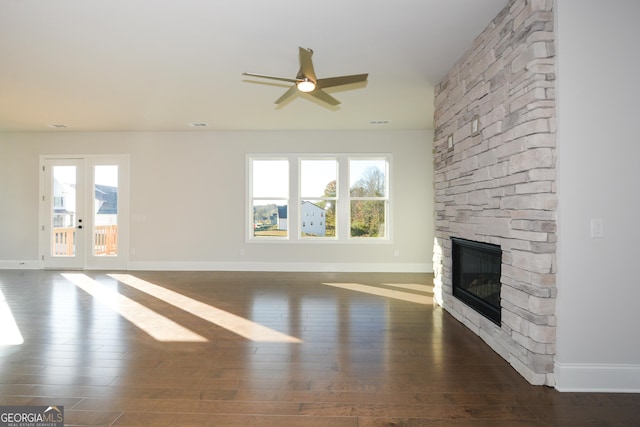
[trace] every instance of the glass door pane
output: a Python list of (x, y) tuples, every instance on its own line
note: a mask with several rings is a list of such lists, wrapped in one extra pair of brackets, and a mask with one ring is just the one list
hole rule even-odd
[(93, 223), (94, 227), (93, 250), (93, 255), (98, 256), (118, 256), (118, 165), (96, 165), (94, 168), (94, 212)]
[(68, 257), (76, 255), (76, 225), (77, 214), (76, 203), (77, 175), (76, 166), (52, 166), (53, 181), (52, 196), (51, 229), (52, 233), (51, 238), (51, 256)]

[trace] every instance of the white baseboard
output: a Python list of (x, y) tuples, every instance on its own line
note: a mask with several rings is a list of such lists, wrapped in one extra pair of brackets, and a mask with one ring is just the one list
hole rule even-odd
[(42, 269), (43, 265), (42, 261), (32, 260), (25, 261), (15, 260), (6, 261), (0, 260), (0, 270), (3, 269)]
[(555, 361), (554, 373), (556, 382), (556, 389), (562, 392), (600, 392), (623, 393), (640, 393), (640, 365), (634, 365), (622, 364), (618, 365), (606, 364), (565, 364)]
[(406, 263), (389, 263), (385, 264), (377, 263), (313, 263), (261, 262), (154, 262), (134, 261), (129, 263), (129, 270), (172, 271), (271, 271), (294, 272), (386, 272), (409, 273), (433, 273), (433, 266), (429, 263), (420, 264)]
[[(134, 261), (128, 263), (128, 270), (137, 271), (145, 270), (154, 271), (271, 271), (294, 272), (380, 272), (403, 273), (433, 273), (433, 264), (429, 263), (303, 263), (269, 262), (176, 262)], [(35, 260), (28, 261), (10, 260), (0, 260), (0, 269), (43, 269), (43, 262)], [(102, 265), (98, 267), (87, 266), (86, 270), (98, 269), (102, 270), (106, 268)]]

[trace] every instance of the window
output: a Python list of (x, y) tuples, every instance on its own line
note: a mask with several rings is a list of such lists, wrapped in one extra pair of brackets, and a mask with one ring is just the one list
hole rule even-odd
[(336, 238), (335, 218), (337, 195), (338, 160), (334, 158), (315, 159), (303, 157), (300, 161), (300, 199), (302, 215), (306, 217), (324, 216), (326, 211), (327, 215), (326, 222), (321, 222), (314, 227), (314, 221), (310, 222), (308, 227), (304, 222), (300, 234), (301, 238)]
[(253, 241), (271, 241), (275, 240), (309, 242), (386, 241), (390, 238), (389, 221), (390, 202), (389, 185), (390, 155), (321, 155), (309, 154), (291, 155), (251, 155), (247, 156), (249, 207), (249, 239)]
[(254, 159), (251, 163), (251, 198), (252, 214), (251, 218), (252, 234), (254, 238), (288, 238), (289, 161), (285, 159)]
[(349, 159), (350, 203), (350, 237), (385, 237), (385, 227), (388, 207), (387, 186), (387, 161), (383, 159)]

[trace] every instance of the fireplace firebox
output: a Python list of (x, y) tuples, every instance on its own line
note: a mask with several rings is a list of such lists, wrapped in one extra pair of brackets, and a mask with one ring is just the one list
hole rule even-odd
[(499, 326), (501, 325), (501, 308), (500, 299), (502, 252), (500, 246), (457, 238), (452, 238), (452, 279), (453, 295)]

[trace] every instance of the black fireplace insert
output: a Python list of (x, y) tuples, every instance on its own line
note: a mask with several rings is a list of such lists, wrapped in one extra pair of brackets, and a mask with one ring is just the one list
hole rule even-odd
[(500, 246), (457, 238), (452, 238), (452, 277), (453, 295), (499, 326), (501, 325), (501, 306), (500, 299), (502, 252)]

